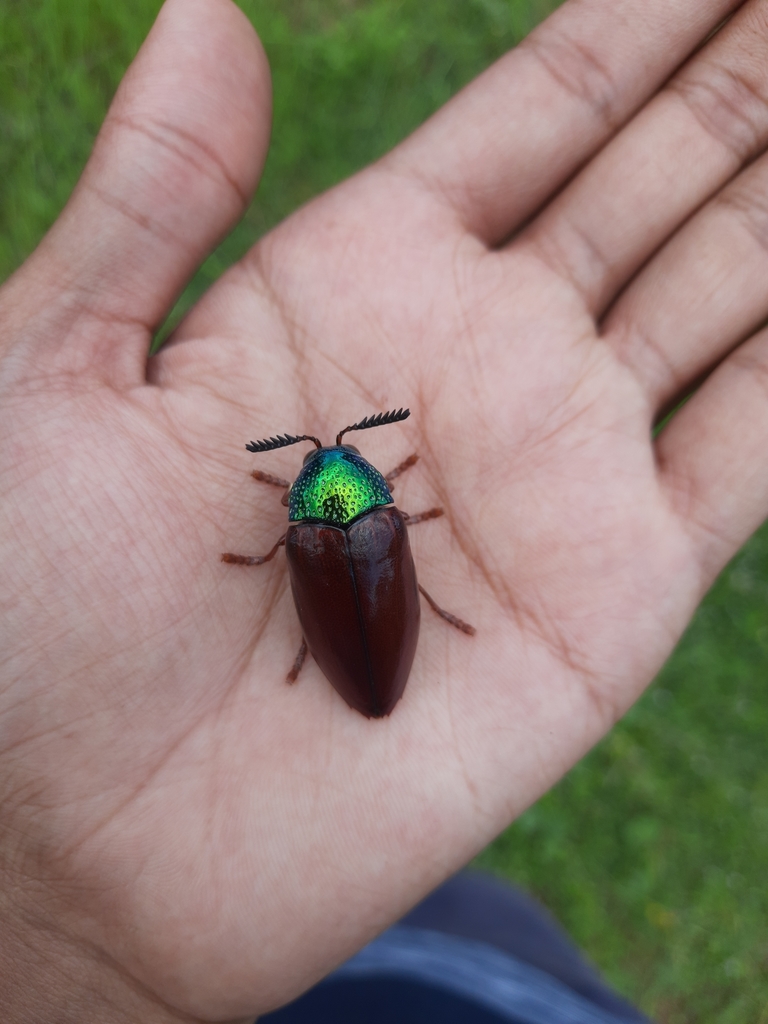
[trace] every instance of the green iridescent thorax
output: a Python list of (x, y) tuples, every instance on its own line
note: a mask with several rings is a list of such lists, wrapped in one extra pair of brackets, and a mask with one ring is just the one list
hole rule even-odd
[(393, 500), (383, 475), (358, 454), (341, 445), (317, 450), (307, 462), (291, 487), (289, 502), (289, 520), (294, 521), (306, 520), (344, 526), (371, 508), (391, 504)]

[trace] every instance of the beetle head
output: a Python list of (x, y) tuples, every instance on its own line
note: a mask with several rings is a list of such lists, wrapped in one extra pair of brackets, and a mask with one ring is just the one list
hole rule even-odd
[[(316, 456), (318, 451), (326, 450), (324, 446), (322, 448), (309, 451), (303, 458), (303, 465), (305, 465)], [(344, 449), (342, 450), (350, 451), (360, 456), (361, 454), (358, 448), (352, 445), (344, 444), (345, 445), (335, 446)]]

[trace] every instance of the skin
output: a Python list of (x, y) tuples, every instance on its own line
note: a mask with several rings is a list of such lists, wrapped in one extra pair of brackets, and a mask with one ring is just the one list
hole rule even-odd
[[(0, 968), (6, 1022), (246, 1020), (293, 997), (365, 943), (462, 864), (562, 776), (639, 696), (663, 663), (719, 569), (768, 514), (767, 278), (768, 2), (754, 0), (572, 0), (382, 161), (301, 209), (226, 274), (190, 314), (166, 349), (148, 361), (149, 340), (189, 275), (244, 210), (265, 159), (271, 110), (268, 65), (251, 28), (230, 0), (169, 0), (118, 93), (82, 179), (56, 226), (0, 293), (0, 595), (3, 629), (0, 677)], [(278, 492), (249, 478), (253, 467), (294, 478), (304, 447), (251, 457), (243, 442), (280, 432), (315, 433), (328, 443), (347, 422), (399, 405), (413, 409), (410, 421), (358, 435), (362, 453), (385, 472), (416, 449), (422, 461), (397, 483), (396, 502), (409, 513), (442, 504), (447, 516), (411, 533), (420, 580), (442, 605), (479, 627), (469, 639), (424, 609), (420, 645), (405, 697), (388, 720), (371, 722), (347, 708), (310, 660), (294, 688), (283, 682), (301, 640), (282, 554), (258, 569), (220, 564), (220, 551), (267, 552), (285, 528)], [(704, 379), (702, 386), (653, 443), (652, 424)]]

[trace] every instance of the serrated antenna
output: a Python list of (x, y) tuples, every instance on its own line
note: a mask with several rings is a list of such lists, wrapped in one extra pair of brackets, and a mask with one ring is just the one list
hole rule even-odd
[(311, 440), (315, 443), (317, 448), (321, 448), (322, 444), (317, 438), (311, 435), (292, 436), (287, 434), (282, 436), (273, 437), (255, 442), (251, 442), (245, 446), (248, 451), (256, 453), (263, 452), (295, 444), (305, 440)]
[(349, 431), (366, 429), (382, 425), (385, 425), (403, 420), (409, 417), (410, 409), (401, 409), (373, 415), (345, 428), (337, 436), (336, 441), (336, 445), (340, 445), (342, 436)]

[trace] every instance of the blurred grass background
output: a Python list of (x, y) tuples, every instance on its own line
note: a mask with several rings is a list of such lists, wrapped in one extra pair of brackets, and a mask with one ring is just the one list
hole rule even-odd
[[(484, 852), (478, 863), (521, 883), (544, 901), (619, 989), (663, 1024), (768, 1024), (768, 761), (765, 755), (768, 711), (768, 530), (762, 529), (720, 578), (661, 676), (639, 704), (565, 780)], [(176, 306), (171, 322), (256, 238), (302, 202), (386, 151), (465, 83), (515, 43), (556, 5), (554, 0), (245, 0), (241, 3), (261, 34), (273, 68), (275, 99), (273, 142), (259, 194), (240, 225), (204, 264)], [(0, 8), (0, 280), (4, 280), (31, 251), (63, 205), (80, 172), (112, 94), (159, 8), (159, 0), (37, 0), (4, 0)]]

